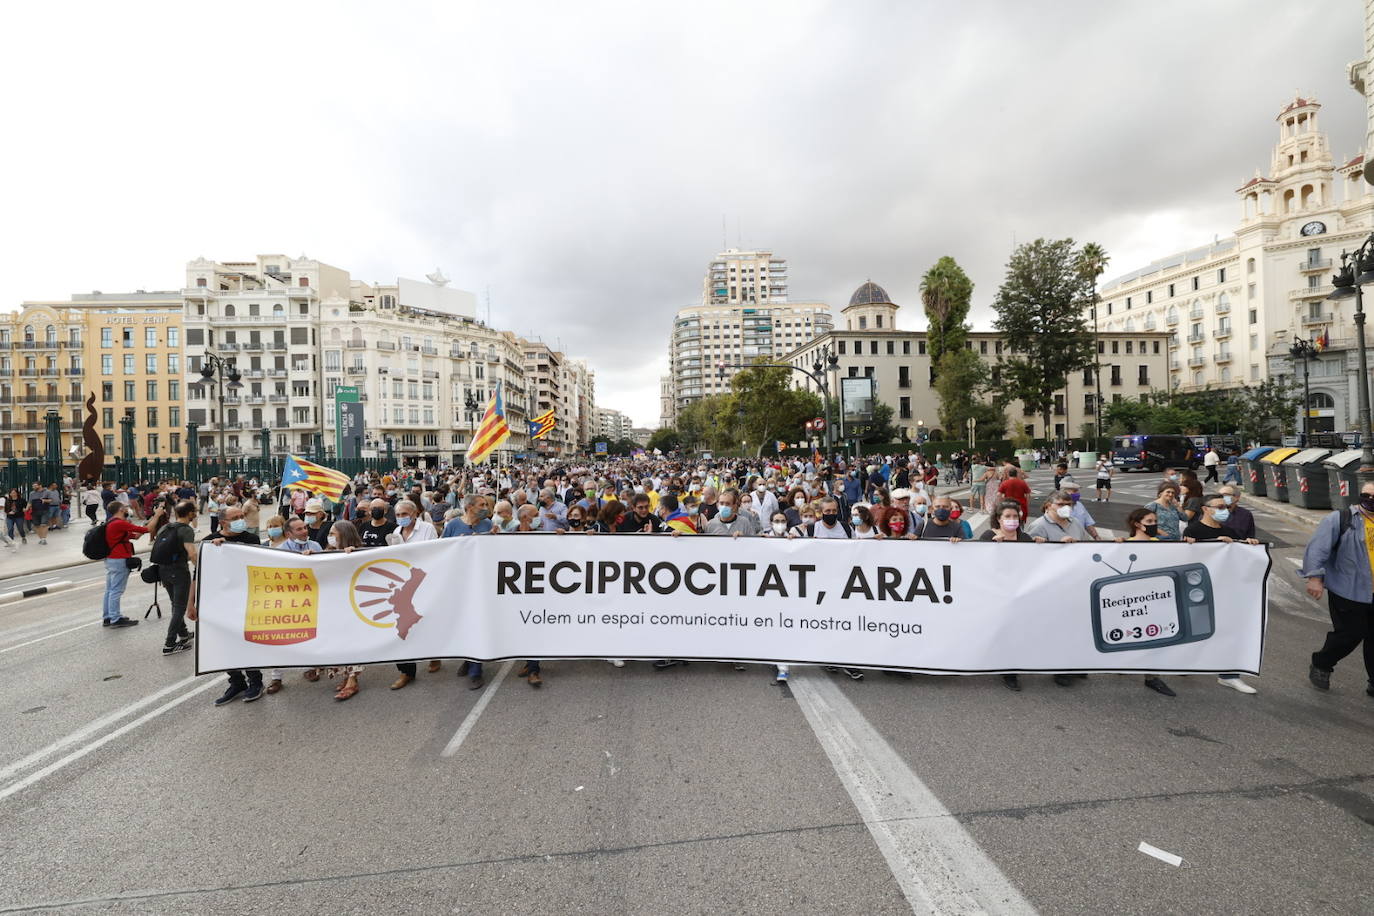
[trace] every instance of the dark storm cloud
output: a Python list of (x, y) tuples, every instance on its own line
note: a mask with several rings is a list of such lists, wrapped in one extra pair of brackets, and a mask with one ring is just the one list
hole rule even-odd
[[(457, 285), (490, 297), (493, 324), (556, 343), (597, 369), (599, 404), (628, 410), (638, 425), (655, 423), (670, 315), (698, 299), (704, 264), (724, 241), (769, 247), (790, 260), (792, 295), (843, 306), (853, 288), (871, 276), (904, 305), (903, 326), (923, 327), (917, 285), (924, 270), (944, 253), (958, 258), (976, 282), (974, 321), (985, 322), (1012, 241), (1059, 235), (1098, 241), (1114, 256), (1109, 276), (1232, 230), (1238, 210), (1232, 191), (1268, 163), (1278, 109), (1297, 87), (1319, 96), (1336, 157), (1354, 155), (1363, 139), (1363, 104), (1345, 83), (1345, 64), (1362, 53), (1360, 3), (1221, 2), (1059, 3), (520, 4), (493, 6), (345, 6), (325, 16), (265, 7), (301, 54), (269, 54), (252, 15), (172, 26), (170, 67), (187, 76), (168, 82), (164, 70), (100, 72), (108, 98), (83, 96), (79, 74), (28, 105), (7, 105), (10, 123), (56, 107), (66, 112), (52, 139), (57, 148), (73, 121), (105, 138), (115, 174), (72, 193), (74, 213), (141, 212), (138, 232), (97, 231), (41, 216), (52, 197), (20, 195), (9, 250), (24, 253), (6, 274), (7, 302), (89, 288), (180, 286), (180, 265), (199, 254), (230, 260), (262, 251), (308, 252), (370, 281), (420, 275), (439, 264)], [(135, 124), (163, 140), (150, 154), (144, 134), (104, 111), (135, 88), (161, 116)], [(229, 65), (207, 68), (179, 30), (214, 27), (219, 48), (244, 47)], [(61, 183), (82, 166), (47, 151), (17, 163), (29, 181)], [(99, 36), (92, 35), (86, 66), (102, 68)], [(99, 31), (104, 36), (134, 27), (111, 18)]]

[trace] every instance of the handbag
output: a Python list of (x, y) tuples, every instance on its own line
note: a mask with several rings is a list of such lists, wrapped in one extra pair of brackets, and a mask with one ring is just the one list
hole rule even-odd
[(150, 564), (142, 569), (140, 573), (140, 577), (143, 582), (149, 584), (157, 584), (160, 580), (160, 571), (157, 564)]
[(142, 557), (132, 556), (126, 559), (126, 567), (132, 571), (137, 571), (143, 566)]

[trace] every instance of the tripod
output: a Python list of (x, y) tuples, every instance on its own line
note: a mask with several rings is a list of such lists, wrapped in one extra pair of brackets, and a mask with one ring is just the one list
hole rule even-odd
[(152, 602), (145, 612), (144, 619), (147, 619), (155, 610), (159, 621), (162, 617), (162, 612), (160, 606), (158, 594), (159, 586), (159, 582), (154, 582), (154, 594)]

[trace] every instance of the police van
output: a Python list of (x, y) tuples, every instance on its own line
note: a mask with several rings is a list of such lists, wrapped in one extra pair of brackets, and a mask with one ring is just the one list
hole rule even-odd
[(1242, 440), (1236, 435), (1198, 435), (1189, 437), (1193, 443), (1199, 455), (1204, 455), (1209, 447), (1214, 447), (1223, 460), (1234, 454), (1238, 455), (1244, 450)]
[(1113, 466), (1124, 471), (1137, 470), (1160, 471), (1167, 467), (1196, 469), (1201, 464), (1201, 453), (1189, 436), (1180, 435), (1133, 434), (1114, 437), (1113, 443)]

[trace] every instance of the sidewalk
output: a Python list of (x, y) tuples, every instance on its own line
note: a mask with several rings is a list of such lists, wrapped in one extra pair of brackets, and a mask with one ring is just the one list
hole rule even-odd
[[(17, 549), (13, 551), (0, 544), (0, 578), (45, 572), (99, 562), (87, 559), (82, 552), (83, 539), (90, 526), (89, 521), (84, 515), (73, 519), (69, 526), (49, 533), (47, 545), (38, 545), (36, 533), (30, 532), (27, 545), (16, 541)], [(151, 538), (146, 535), (135, 541), (135, 553), (145, 555), (151, 548)], [(197, 539), (205, 537), (209, 531), (209, 516), (200, 516), (196, 525)]]

